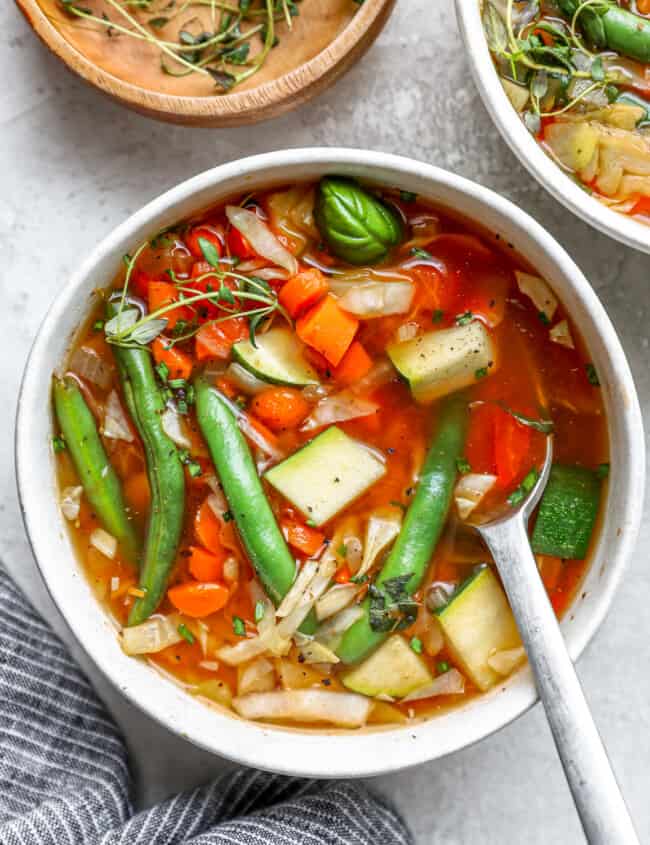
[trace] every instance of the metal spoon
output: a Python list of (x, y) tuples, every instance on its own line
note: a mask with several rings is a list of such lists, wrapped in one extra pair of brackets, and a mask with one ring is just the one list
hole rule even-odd
[(544, 464), (535, 485), (516, 508), (509, 508), (473, 524), (491, 552), (507, 594), (535, 680), (587, 840), (592, 845), (638, 845), (638, 838), (581, 686), (541, 579), (528, 537), (527, 523), (547, 484), (552, 464), (553, 440), (549, 434)]

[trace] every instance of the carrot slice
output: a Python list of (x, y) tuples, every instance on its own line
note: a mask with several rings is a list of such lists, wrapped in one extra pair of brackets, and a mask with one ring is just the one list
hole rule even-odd
[(179, 349), (168, 345), (169, 341), (160, 337), (153, 340), (152, 349), (154, 358), (157, 363), (164, 363), (167, 367), (169, 371), (169, 378), (174, 379), (183, 379), (187, 380), (190, 378), (193, 366), (191, 357)]
[(359, 341), (354, 341), (351, 345), (333, 374), (335, 379), (340, 383), (347, 386), (353, 384), (358, 381), (366, 375), (372, 367), (373, 361)]
[(201, 618), (217, 612), (225, 607), (230, 595), (229, 590), (223, 584), (216, 582), (205, 582), (191, 581), (170, 588), (167, 593), (169, 600), (178, 611), (193, 618)]
[(331, 295), (327, 295), (319, 304), (315, 306), (299, 319), (296, 325), (296, 332), (302, 341), (320, 352), (332, 365), (338, 366), (353, 340), (359, 325), (359, 321), (339, 307), (336, 301)]
[(197, 359), (201, 361), (212, 358), (227, 360), (230, 356), (233, 344), (248, 337), (248, 321), (242, 317), (234, 317), (219, 323), (212, 323), (202, 326), (197, 333), (195, 339), (195, 352)]
[(188, 560), (188, 567), (191, 574), (197, 581), (204, 582), (212, 582), (221, 579), (223, 575), (223, 563), (226, 558), (226, 554), (222, 546), (219, 555), (200, 547), (194, 546), (190, 546), (190, 556)]
[[(178, 300), (178, 292), (174, 284), (158, 281), (151, 281), (148, 286), (148, 301), (149, 311), (153, 312)], [(173, 329), (177, 322), (182, 319), (189, 319), (190, 315), (189, 308), (180, 306), (167, 312), (162, 316), (167, 320), (167, 329)]]
[(299, 273), (291, 278), (283, 285), (278, 298), (280, 303), (288, 312), (293, 319), (317, 302), (328, 293), (329, 287), (326, 277), (318, 269), (314, 268)]
[(298, 389), (286, 387), (272, 387), (263, 391), (254, 397), (251, 406), (252, 413), (272, 430), (276, 432), (297, 427), (309, 413), (311, 406), (304, 398)]
[(283, 519), (280, 524), (284, 536), (288, 543), (294, 548), (310, 556), (315, 554), (320, 549), (324, 542), (325, 538), (324, 534), (302, 523), (289, 519)]
[(215, 554), (219, 554), (222, 549), (221, 536), (221, 522), (215, 514), (206, 499), (197, 512), (194, 523), (194, 528), (197, 538), (204, 547)]

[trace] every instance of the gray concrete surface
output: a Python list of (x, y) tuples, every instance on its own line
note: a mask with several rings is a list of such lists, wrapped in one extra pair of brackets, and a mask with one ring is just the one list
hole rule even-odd
[[(447, 167), (504, 193), (546, 226), (572, 254), (595, 286), (620, 334), (634, 373), (646, 415), (650, 411), (649, 336), (650, 258), (627, 249), (591, 230), (562, 208), (527, 175), (500, 140), (475, 91), (453, 17), (451, 0), (401, 0), (390, 24), (364, 60), (333, 89), (299, 111), (258, 127), (218, 131), (165, 126), (129, 113), (89, 89), (60, 66), (35, 39), (12, 3), (5, 1), (0, 10), (0, 257), (2, 261), (0, 309), (0, 558), (47, 618), (69, 639), (40, 584), (25, 539), (16, 501), (13, 464), (13, 414), (22, 368), (33, 337), (49, 303), (77, 263), (103, 235), (135, 209), (166, 188), (206, 168), (246, 154), (293, 146), (348, 145), (402, 153)], [(569, 845), (583, 840), (542, 712), (538, 707), (499, 734), (452, 757), (373, 782), (405, 815), (420, 845), (509, 845), (513, 843)], [(650, 841), (649, 767), (650, 761), (650, 575), (648, 571), (650, 532), (647, 519), (638, 546), (610, 615), (578, 667), (643, 841)], [(120, 723), (131, 748), (140, 799), (145, 805), (172, 791), (196, 784), (222, 770), (225, 764), (155, 726), (112, 691), (80, 655), (81, 661)]]

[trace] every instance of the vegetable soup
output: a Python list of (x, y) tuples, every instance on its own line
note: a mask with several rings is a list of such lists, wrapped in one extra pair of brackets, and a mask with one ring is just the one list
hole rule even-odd
[(482, 4), (484, 29), (492, 55), (507, 96), (527, 127), (551, 157), (585, 189), (607, 206), (650, 225), (650, 0), (487, 0)]
[(570, 318), (545, 280), (520, 262), (511, 246), (405, 191), (376, 189), (333, 175), (318, 182), (249, 192), (157, 233), (125, 258), (114, 282), (98, 293), (94, 310), (53, 384), (56, 429), (52, 437), (59, 475), (61, 508), (90, 581), (118, 625), (121, 648), (174, 676), (191, 693), (254, 720), (343, 728), (404, 723), (465, 701), (502, 681), (526, 659), (493, 563), (470, 523), (497, 507), (516, 508), (535, 481), (552, 431), (556, 463), (531, 528), (531, 540), (550, 602), (562, 615), (585, 571), (607, 474), (607, 433), (597, 374)]

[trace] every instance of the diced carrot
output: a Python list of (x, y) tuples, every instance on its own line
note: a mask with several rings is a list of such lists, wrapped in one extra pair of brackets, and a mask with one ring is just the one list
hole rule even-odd
[(309, 347), (305, 347), (304, 352), (304, 356), (309, 363), (322, 375), (328, 378), (331, 374), (331, 366), (325, 357), (319, 352)]
[(352, 576), (351, 571), (347, 563), (338, 569), (334, 576), (334, 580), (336, 583), (343, 584), (350, 582)]
[(225, 550), (222, 547), (219, 554), (209, 551), (201, 547), (190, 546), (190, 556), (188, 560), (188, 567), (191, 574), (197, 581), (206, 582), (210, 582), (217, 581), (223, 577), (223, 564), (226, 558)]
[(650, 0), (637, 0), (637, 11), (641, 14), (646, 15), (650, 15)]
[(251, 410), (253, 414), (273, 431), (277, 432), (297, 427), (309, 413), (311, 407), (298, 389), (287, 387), (270, 387), (255, 396), (251, 404)]
[(312, 268), (301, 272), (294, 276), (285, 283), (280, 291), (278, 299), (281, 305), (287, 310), (291, 317), (295, 318), (301, 313), (316, 303), (327, 294), (329, 287), (327, 280), (323, 273), (316, 268)]
[(188, 380), (191, 375), (193, 366), (191, 357), (176, 347), (169, 347), (166, 339), (159, 337), (153, 341), (152, 348), (154, 358), (157, 363), (164, 363), (167, 367), (169, 371), (169, 378), (174, 379), (183, 379)]
[(223, 244), (220, 235), (220, 230), (207, 224), (202, 224), (192, 228), (189, 233), (185, 236), (185, 243), (193, 256), (200, 259), (204, 259), (204, 254), (199, 243), (199, 239), (204, 239), (213, 245), (219, 255), (223, 253)]
[(225, 360), (229, 358), (233, 344), (248, 337), (248, 324), (246, 319), (242, 317), (234, 317), (219, 323), (210, 323), (200, 328), (195, 337), (195, 354), (199, 361), (214, 358)]
[(216, 379), (216, 386), (220, 392), (224, 394), (227, 398), (234, 399), (237, 395), (237, 389), (231, 380), (222, 376)]
[(281, 527), (284, 537), (291, 546), (309, 556), (314, 555), (320, 549), (324, 542), (325, 538), (324, 534), (302, 523), (289, 519), (283, 519), (281, 522)]
[(149, 274), (139, 268), (135, 268), (132, 273), (130, 279), (130, 292), (144, 299), (148, 299), (148, 288), (151, 281), (153, 281), (153, 277)]
[(302, 341), (320, 352), (332, 365), (337, 366), (341, 361), (352, 342), (359, 326), (359, 321), (354, 317), (341, 309), (334, 298), (328, 294), (320, 303), (310, 309), (296, 324), (296, 332)]
[(124, 484), (124, 494), (129, 504), (134, 511), (140, 514), (146, 513), (150, 504), (150, 488), (146, 472), (136, 472), (129, 476)]
[(201, 618), (217, 612), (225, 607), (230, 595), (228, 588), (223, 584), (216, 582), (206, 582), (190, 581), (170, 588), (167, 593), (169, 599), (176, 609), (187, 616), (195, 618)]
[(200, 543), (207, 549), (215, 554), (219, 554), (222, 550), (221, 533), (221, 522), (215, 514), (206, 499), (197, 512), (194, 523), (195, 534)]
[[(174, 302), (178, 301), (178, 292), (174, 284), (158, 281), (150, 281), (148, 288), (148, 302), (150, 313)], [(189, 319), (191, 313), (187, 307), (181, 306), (164, 313), (163, 317), (167, 319), (167, 329), (173, 329), (177, 322), (181, 319)]]
[(359, 341), (354, 341), (351, 345), (338, 366), (334, 371), (333, 376), (338, 382), (344, 385), (351, 385), (363, 378), (368, 373), (372, 366), (373, 361)]

